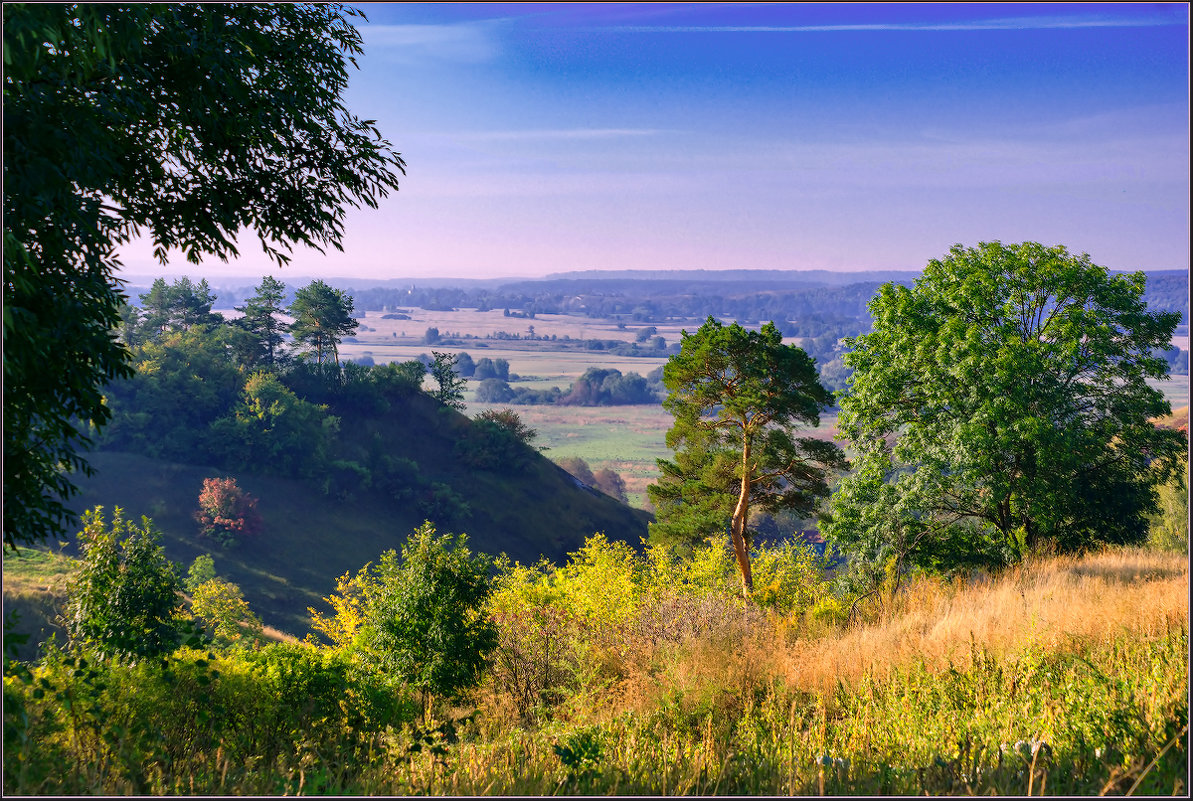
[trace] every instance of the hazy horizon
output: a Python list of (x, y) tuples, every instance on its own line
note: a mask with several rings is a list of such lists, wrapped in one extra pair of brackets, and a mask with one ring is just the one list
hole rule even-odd
[(123, 274), (259, 278), (262, 274), (386, 280), (528, 278), (581, 270), (738, 269), (917, 271), (957, 243), (1037, 241), (1066, 247), (1114, 270), (1189, 268), (1188, 8), (1174, 4), (786, 5), (367, 5), (363, 53), (345, 99), (350, 111), (376, 123), (409, 164), (400, 189), (374, 209), (352, 210), (347, 219), (343, 253), (298, 250), (282, 270), (265, 260), (253, 235), (241, 238), (242, 256), (233, 263), (205, 262), (199, 269), (177, 257), (159, 267), (145, 241), (122, 250)]

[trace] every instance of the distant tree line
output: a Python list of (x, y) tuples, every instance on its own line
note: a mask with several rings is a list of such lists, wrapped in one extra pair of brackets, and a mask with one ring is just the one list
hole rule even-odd
[(476, 401), (484, 403), (509, 403), (517, 405), (554, 405), (599, 406), (657, 404), (660, 398), (662, 367), (645, 377), (635, 372), (622, 373), (618, 369), (591, 367), (572, 384), (565, 393), (557, 387), (541, 390), (522, 387), (512, 387), (507, 380), (496, 377), (482, 378), (476, 390)]

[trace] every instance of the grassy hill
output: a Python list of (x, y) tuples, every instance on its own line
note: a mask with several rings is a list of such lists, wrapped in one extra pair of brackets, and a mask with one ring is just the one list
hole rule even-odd
[[(124, 508), (128, 517), (150, 516), (162, 531), (167, 556), (185, 566), (201, 553), (212, 553), (218, 575), (240, 585), (247, 600), (266, 625), (300, 636), (309, 630), (307, 607), (316, 605), (333, 589), (336, 576), (359, 568), (389, 548), (397, 548), (426, 517), (415, 499), (400, 499), (365, 490), (326, 494), (313, 482), (164, 461), (130, 453), (100, 452), (90, 455), (97, 475), (77, 480), (82, 494), (71, 503), (76, 512), (99, 505)], [(596, 531), (638, 545), (650, 516), (577, 484), (573, 478), (536, 451), (522, 467), (504, 466), (496, 470), (478, 470), (462, 464), (453, 454), (453, 446), (473, 425), (467, 418), (418, 393), (389, 414), (342, 420), (341, 434), (351, 455), (373, 447), (416, 463), (421, 481), (445, 485), (468, 506), (469, 513), (433, 519), (439, 530), (468, 534), (473, 549), (493, 554), (504, 553), (523, 563), (563, 557)], [(256, 498), (267, 529), (262, 536), (226, 550), (200, 536), (192, 516), (204, 478), (229, 475)]]

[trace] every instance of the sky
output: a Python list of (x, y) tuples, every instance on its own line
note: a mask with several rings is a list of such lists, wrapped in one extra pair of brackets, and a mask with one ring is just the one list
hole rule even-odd
[(369, 4), (359, 25), (365, 50), (345, 96), (352, 113), (373, 120), (407, 163), (407, 175), (380, 207), (350, 213), (342, 253), (299, 250), (285, 269), (271, 265), (248, 235), (238, 261), (192, 267), (179, 257), (159, 268), (146, 242), (131, 243), (122, 254), (126, 274), (261, 275), (377, 278), (534, 276), (587, 269), (919, 269), (957, 243), (1036, 241), (1064, 245), (1112, 269), (1188, 269), (1190, 240), (1188, 5), (1183, 4), (660, 4)]

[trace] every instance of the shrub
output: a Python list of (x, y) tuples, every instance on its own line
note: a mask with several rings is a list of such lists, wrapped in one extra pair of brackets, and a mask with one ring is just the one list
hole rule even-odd
[(582, 457), (565, 457), (557, 460), (558, 466), (565, 470), (575, 478), (587, 485), (591, 487), (596, 487), (596, 479), (587, 462)]
[(1149, 517), (1149, 545), (1160, 550), (1179, 552), (1186, 552), (1188, 548), (1189, 521), (1188, 514), (1188, 484), (1189, 468), (1186, 462), (1183, 473), (1179, 473), (1167, 484), (1158, 488), (1158, 510)]
[(509, 433), (519, 441), (530, 446), (537, 437), (538, 432), (525, 425), (519, 414), (511, 409), (506, 408), (498, 410), (485, 410), (478, 414), (476, 419), (487, 423), (491, 423)]
[(483, 610), (491, 591), (489, 575), (491, 559), (467, 549), (467, 536), (437, 535), (434, 525), (428, 522), (412, 533), (399, 554), (392, 550), (384, 553), (375, 568), (368, 566), (357, 575), (363, 598), (364, 619), (356, 644), (367, 663), (398, 675), (423, 694), (425, 709), (431, 695), (453, 697), (476, 684), (491, 652), (497, 644), (497, 632)]
[(348, 460), (334, 460), (329, 465), (323, 484), (324, 495), (333, 496), (341, 500), (346, 500), (352, 497), (357, 490), (369, 488), (372, 484), (372, 476), (368, 468), (354, 461)]
[(98, 506), (83, 514), (83, 529), (79, 534), (82, 556), (78, 572), (68, 585), (65, 627), (71, 646), (106, 656), (122, 658), (152, 657), (171, 652), (177, 645), (178, 623), (176, 619), (180, 582), (174, 565), (167, 559), (159, 543), (160, 535), (148, 518), (143, 517), (140, 527), (124, 519), (122, 509), (116, 506), (110, 528), (105, 525), (102, 507)]
[(239, 587), (235, 584), (214, 577), (196, 586), (193, 591), (192, 612), (204, 625), (216, 646), (225, 648), (235, 646), (255, 645), (261, 642), (263, 634), (262, 622), (250, 609)]
[(475, 468), (492, 470), (497, 469), (518, 470), (523, 468), (529, 463), (531, 452), (529, 444), (537, 435), (536, 431), (527, 427), (516, 413), (509, 409), (485, 411), (479, 414), (470, 427), (454, 446), (454, 455), (461, 462)]
[(233, 477), (204, 479), (203, 487), (199, 496), (199, 509), (194, 516), (199, 523), (201, 533), (225, 547), (233, 547), (243, 536), (257, 536), (263, 529), (263, 521), (256, 508), (257, 499), (240, 488)]
[(182, 583), (187, 591), (193, 593), (198, 586), (216, 577), (213, 558), (208, 554), (202, 554), (196, 558), (188, 570), (187, 576)]
[(404, 457), (395, 457), (388, 454), (379, 454), (374, 463), (372, 474), (374, 487), (399, 500), (407, 500), (413, 497), (415, 491), (423, 482), (418, 464), (412, 460)]
[(430, 486), (422, 490), (418, 506), (420, 512), (425, 518), (442, 522), (467, 519), (471, 516), (471, 508), (461, 495), (453, 490), (451, 486), (441, 482), (432, 482)]
[(489, 606), (489, 613), (498, 631), (498, 642), (493, 654), (490, 678), (496, 691), (510, 700), (522, 720), (529, 720), (536, 709), (558, 703), (564, 699), (576, 672), (575, 638), (578, 631), (574, 617), (559, 604), (559, 598), (550, 581), (554, 568), (548, 561), (529, 567), (507, 562), (500, 564)]
[(622, 503), (628, 503), (625, 480), (616, 472), (607, 468), (596, 471), (593, 475), (596, 487), (602, 492), (616, 499)]

